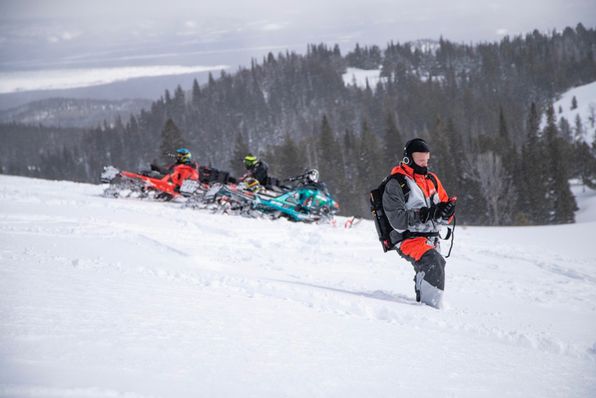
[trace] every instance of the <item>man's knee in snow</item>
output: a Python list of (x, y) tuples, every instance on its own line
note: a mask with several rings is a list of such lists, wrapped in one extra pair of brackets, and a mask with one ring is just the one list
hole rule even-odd
[(424, 254), (418, 262), (416, 269), (417, 272), (424, 272), (424, 279), (430, 284), (444, 291), (445, 274), (444, 270), (446, 262), (444, 258), (435, 250), (430, 250)]

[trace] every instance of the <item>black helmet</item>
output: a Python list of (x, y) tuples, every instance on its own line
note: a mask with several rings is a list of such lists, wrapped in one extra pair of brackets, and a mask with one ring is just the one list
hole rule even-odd
[(412, 157), (412, 153), (417, 152), (430, 152), (430, 148), (427, 143), (423, 139), (419, 138), (414, 138), (406, 143), (404, 149), (402, 162), (407, 165), (413, 164)]
[(412, 154), (415, 152), (429, 153), (430, 149), (427, 143), (423, 139), (419, 138), (415, 138), (407, 142), (404, 148), (404, 155), (402, 163), (411, 167), (415, 173), (423, 175), (427, 175), (429, 168), (420, 166), (413, 161)]

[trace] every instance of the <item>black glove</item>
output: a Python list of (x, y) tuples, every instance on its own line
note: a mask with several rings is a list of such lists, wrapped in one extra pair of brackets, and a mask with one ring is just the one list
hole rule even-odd
[(455, 202), (440, 202), (437, 206), (439, 216), (444, 219), (448, 219), (454, 214), (455, 210)]
[(438, 207), (437, 206), (433, 204), (430, 208), (426, 207), (424, 207), (420, 208), (419, 213), (421, 222), (424, 223), (428, 222), (430, 220), (436, 220), (441, 217), (441, 216), (438, 211)]

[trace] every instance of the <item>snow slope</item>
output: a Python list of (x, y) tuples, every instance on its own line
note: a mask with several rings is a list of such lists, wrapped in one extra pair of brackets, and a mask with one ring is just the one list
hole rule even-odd
[(361, 88), (366, 88), (367, 81), (370, 88), (374, 90), (381, 79), (381, 68), (368, 70), (351, 67), (350, 66), (342, 76), (345, 85), (348, 86), (352, 85)]
[[(226, 216), (179, 208), (178, 204), (101, 198), (101, 186), (0, 176), (0, 397), (505, 397), (596, 397), (596, 253), (592, 250), (596, 221), (585, 219), (575, 225), (517, 228), (457, 228), (453, 256), (448, 260), (446, 290), (447, 308), (441, 311), (415, 303), (411, 267), (394, 253), (383, 254), (370, 221), (364, 221), (353, 229)], [(580, 203), (587, 215), (593, 214), (593, 195)]]
[(578, 180), (571, 180), (570, 183), (571, 190), (576, 199), (577, 204), (579, 209), (575, 214), (576, 223), (596, 222), (596, 190), (593, 190), (587, 187)]
[[(596, 81), (588, 84), (576, 87), (569, 90), (562, 94), (560, 98), (553, 104), (558, 122), (564, 117), (569, 123), (574, 131), (575, 127), (576, 118), (579, 114), (584, 130), (584, 140), (590, 145), (596, 137), (596, 126), (591, 118), (596, 118)], [(572, 110), (571, 107), (573, 96), (577, 101), (577, 108)], [(544, 115), (541, 126), (543, 128), (546, 124), (546, 119)], [(558, 113), (560, 108), (563, 113)]]

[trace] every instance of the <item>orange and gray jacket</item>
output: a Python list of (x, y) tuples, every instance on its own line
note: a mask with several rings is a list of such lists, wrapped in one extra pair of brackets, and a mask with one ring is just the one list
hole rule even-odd
[(402, 240), (400, 235), (407, 231), (418, 234), (438, 233), (442, 226), (448, 224), (449, 220), (430, 220), (423, 224), (420, 218), (420, 208), (425, 207), (429, 208), (434, 204), (448, 201), (449, 198), (438, 177), (434, 174), (429, 172), (434, 178), (435, 184), (430, 176), (414, 173), (412, 168), (404, 164), (400, 164), (392, 169), (391, 175), (402, 174), (409, 192), (406, 196), (397, 178), (393, 178), (388, 181), (382, 198), (383, 208), (392, 228), (391, 235), (392, 241), (397, 242)]

